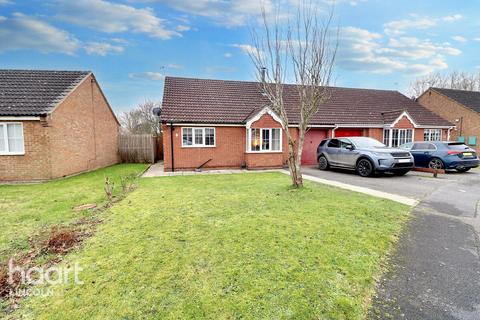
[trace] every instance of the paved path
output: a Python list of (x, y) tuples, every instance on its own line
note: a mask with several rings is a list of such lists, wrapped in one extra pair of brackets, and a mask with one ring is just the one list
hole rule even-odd
[[(360, 186), (342, 182), (320, 178), (315, 176), (303, 173), (303, 179), (313, 181), (319, 183), (336, 187), (348, 190), (365, 194), (372, 196), (386, 199), (401, 203), (410, 206), (415, 206), (418, 202), (415, 198), (411, 198), (378, 190)], [(286, 174), (290, 174), (288, 170), (281, 171)]]
[(214, 170), (204, 169), (196, 171), (182, 171), (168, 172), (164, 172), (164, 167), (163, 162), (159, 162), (150, 166), (146, 172), (142, 176), (142, 178), (159, 177), (173, 176), (196, 175), (226, 174), (246, 173), (265, 172), (278, 172), (282, 170), (280, 169), (255, 170), (235, 169), (226, 169)]
[(480, 231), (479, 203), (480, 197), (480, 174), (469, 174), (448, 184), (441, 186), (425, 197), (413, 211), (413, 217), (400, 239), (398, 247), (391, 259), (390, 269), (382, 278), (369, 315), (369, 319), (425, 319), (429, 320), (456, 319), (480, 320), (480, 245), (478, 235)]

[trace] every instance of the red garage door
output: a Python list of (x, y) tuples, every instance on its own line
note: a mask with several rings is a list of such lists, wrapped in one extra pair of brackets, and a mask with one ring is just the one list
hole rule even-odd
[(321, 141), (327, 137), (327, 130), (311, 129), (306, 133), (303, 147), (302, 158), (302, 165), (308, 165), (317, 164), (316, 153), (317, 148)]
[(363, 136), (363, 129), (352, 129), (348, 128), (350, 129), (336, 129), (335, 132), (335, 136), (336, 138), (343, 137), (348, 137)]

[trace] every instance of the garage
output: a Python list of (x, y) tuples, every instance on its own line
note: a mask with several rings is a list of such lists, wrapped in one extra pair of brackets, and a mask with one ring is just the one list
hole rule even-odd
[(302, 159), (302, 165), (312, 165), (317, 163), (316, 155), (316, 151), (318, 146), (323, 139), (327, 138), (327, 130), (321, 129), (311, 129), (306, 132), (303, 146)]
[(335, 130), (335, 136), (336, 138), (343, 137), (347, 137), (364, 136), (363, 131), (363, 129), (348, 128), (344, 128), (340, 129), (340, 128)]

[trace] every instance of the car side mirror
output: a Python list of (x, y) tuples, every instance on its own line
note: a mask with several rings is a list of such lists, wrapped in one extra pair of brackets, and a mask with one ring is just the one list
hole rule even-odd
[(349, 150), (354, 150), (354, 146), (351, 144), (350, 144), (346, 146), (346, 149)]

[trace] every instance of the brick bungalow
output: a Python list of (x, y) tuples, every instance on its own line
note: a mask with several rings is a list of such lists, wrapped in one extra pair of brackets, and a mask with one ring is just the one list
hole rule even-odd
[(92, 73), (85, 71), (0, 70), (0, 181), (20, 181), (43, 180), (61, 177), (110, 165), (117, 163), (119, 123)]
[[(165, 171), (194, 169), (202, 166), (208, 168), (268, 168), (285, 166), (288, 154), (288, 147), (277, 115), (268, 108), (269, 103), (261, 91), (258, 83), (252, 82), (194, 79), (188, 78), (166, 77), (161, 118), (163, 131), (164, 157)], [(330, 100), (319, 108), (318, 113), (313, 117), (309, 130), (306, 134), (302, 159), (303, 164), (316, 164), (316, 149), (321, 140), (328, 137), (367, 136), (372, 137), (391, 146), (397, 146), (407, 142), (424, 140), (424, 138), (447, 139), (453, 124), (396, 91), (342, 88), (332, 87)], [(284, 99), (291, 125), (289, 129), (294, 137), (297, 133), (298, 115), (295, 111), (295, 106), (298, 102), (298, 94), (294, 85), (285, 85), (284, 90)], [(439, 136), (424, 135), (431, 130), (438, 130)]]
[(476, 91), (470, 91), (436, 88), (432, 87), (423, 93), (417, 100), (421, 105), (451, 122), (456, 124), (456, 128), (452, 132), (452, 139), (464, 142), (474, 148), (478, 148), (480, 145), (478, 138), (480, 135), (480, 92)]

